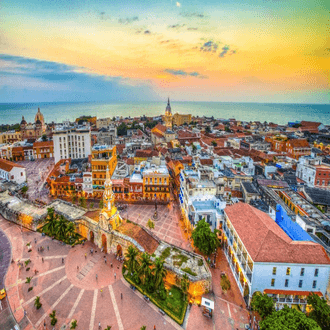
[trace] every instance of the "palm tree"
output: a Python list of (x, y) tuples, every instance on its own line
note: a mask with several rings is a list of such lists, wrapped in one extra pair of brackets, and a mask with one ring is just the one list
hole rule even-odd
[(34, 306), (38, 309), (43, 305), (40, 303), (40, 297), (38, 296), (37, 295), (34, 302)]
[(143, 326), (139, 329), (142, 330), (146, 330), (146, 326)]
[(155, 285), (156, 290), (160, 285), (167, 273), (166, 269), (164, 267), (164, 263), (165, 261), (157, 257), (155, 260), (154, 267), (155, 265), (153, 272), (154, 270)]
[(139, 267), (139, 263), (137, 259), (138, 251), (134, 246), (130, 245), (127, 250), (125, 257), (127, 259), (125, 262), (127, 266), (128, 270), (130, 274), (134, 273), (138, 268)]
[(59, 221), (58, 219), (55, 229), (56, 227), (56, 231), (59, 237), (65, 238), (67, 233), (67, 228), (68, 222), (64, 217), (63, 215), (60, 215)]
[(144, 252), (141, 257), (140, 261), (139, 274), (142, 275), (143, 280), (143, 284), (145, 284), (150, 277), (151, 275), (151, 269), (152, 263), (149, 254)]
[(113, 326), (107, 326), (107, 328), (103, 330), (111, 330), (111, 327)]
[(184, 300), (186, 299), (186, 295), (187, 295), (189, 289), (190, 283), (188, 276), (185, 274), (184, 274), (182, 279), (181, 280), (181, 288), (184, 294)]
[(58, 217), (54, 212), (54, 208), (48, 208), (47, 211), (46, 223), (43, 228), (43, 231), (45, 231), (52, 235), (55, 233), (55, 229)]
[(150, 229), (154, 229), (155, 228), (155, 224), (154, 223), (150, 218), (147, 223), (147, 225), (149, 228)]
[(67, 225), (66, 230), (66, 234), (70, 237), (71, 237), (75, 234), (76, 230), (74, 223), (70, 222)]

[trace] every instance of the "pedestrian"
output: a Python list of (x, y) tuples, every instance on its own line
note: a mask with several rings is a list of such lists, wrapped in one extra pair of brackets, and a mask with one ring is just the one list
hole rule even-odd
[(107, 263), (107, 259), (105, 258), (104, 257), (105, 265)]
[(96, 280), (98, 280), (98, 275), (96, 273)]
[(35, 240), (35, 245), (37, 243), (37, 239), (35, 237), (34, 242)]
[(79, 270), (79, 266), (77, 266), (77, 273)]
[(39, 253), (39, 246), (37, 249)]
[(44, 258), (42, 256), (42, 263), (44, 263)]
[(99, 321), (99, 329), (101, 329), (101, 323)]
[(85, 259), (87, 259), (87, 253), (85, 253)]
[(64, 262), (64, 258), (62, 258), (62, 265)]
[(101, 296), (103, 296), (103, 290), (101, 288), (100, 293), (101, 291)]
[(91, 249), (91, 254), (93, 254), (93, 249)]
[(121, 292), (121, 299), (123, 299), (123, 294)]
[(47, 246), (47, 250), (49, 251), (49, 246)]
[(154, 324), (154, 330), (156, 330), (156, 326)]
[(116, 273), (114, 273), (115, 281), (116, 279)]
[(26, 310), (25, 309), (24, 312), (24, 318), (27, 314)]

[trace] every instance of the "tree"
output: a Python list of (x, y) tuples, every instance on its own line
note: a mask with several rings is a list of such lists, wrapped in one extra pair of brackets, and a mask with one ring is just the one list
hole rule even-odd
[(49, 316), (51, 319), (51, 325), (53, 326), (57, 323), (56, 312), (57, 311), (53, 310), (52, 313), (49, 314)]
[(99, 208), (102, 209), (103, 209), (104, 205), (103, 199), (101, 199), (99, 203)]
[(226, 132), (230, 132), (231, 131), (229, 127), (230, 126), (225, 126), (225, 130)]
[(139, 329), (142, 330), (146, 330), (146, 326), (143, 326)]
[(72, 204), (75, 204), (76, 202), (77, 197), (74, 193), (72, 196)]
[(195, 154), (197, 150), (197, 148), (193, 143), (192, 145), (192, 152)]
[(28, 190), (28, 186), (23, 186), (21, 190), (22, 193), (25, 194), (26, 194), (26, 193)]
[(117, 128), (117, 134), (118, 136), (122, 136), (127, 135), (127, 126), (123, 121)]
[(113, 326), (107, 326), (107, 328), (103, 330), (111, 330), (111, 327)]
[(74, 223), (70, 222), (67, 225), (66, 232), (67, 236), (72, 237), (73, 237), (76, 232), (76, 229)]
[(205, 133), (209, 134), (210, 132), (211, 134), (211, 130), (210, 126), (206, 126), (205, 131)]
[(274, 303), (273, 299), (266, 294), (262, 294), (258, 292), (256, 292), (253, 296), (251, 303), (251, 306), (253, 310), (257, 311), (262, 319), (264, 319), (275, 311)]
[(139, 273), (142, 277), (142, 280), (143, 284), (147, 284), (146, 283), (149, 279), (151, 275), (151, 269), (152, 263), (149, 254), (144, 252), (141, 257), (140, 262)]
[(86, 208), (86, 198), (83, 196), (82, 195), (79, 199), (79, 206), (85, 208)]
[(67, 229), (68, 221), (65, 219), (63, 215), (60, 215), (59, 220), (57, 222), (55, 227), (56, 231), (56, 232), (60, 238), (65, 238), (67, 235)]
[(47, 141), (47, 135), (43, 134), (41, 138), (43, 142)]
[(125, 255), (125, 262), (127, 266), (129, 273), (131, 274), (138, 270), (139, 266), (139, 263), (137, 259), (138, 251), (134, 246), (130, 245), (127, 250), (126, 254)]
[(164, 278), (166, 277), (167, 273), (166, 269), (164, 267), (164, 263), (165, 261), (157, 257), (155, 260), (153, 272), (154, 275), (155, 287), (157, 289), (163, 281)]
[(309, 313), (308, 316), (312, 319), (318, 323), (322, 330), (330, 329), (330, 307), (325, 299), (320, 297), (314, 293), (313, 293), (307, 297), (307, 301), (308, 305), (311, 305), (312, 309)]
[(284, 306), (283, 310), (275, 311), (260, 322), (260, 330), (290, 330), (292, 329), (297, 330), (321, 330), (318, 324), (312, 319), (307, 317), (304, 313), (297, 310), (298, 309), (290, 308), (288, 306)]
[(150, 229), (154, 229), (155, 228), (155, 224), (154, 223), (150, 218), (147, 223), (148, 228)]
[(227, 275), (222, 275), (221, 277), (220, 284), (222, 288), (223, 291), (226, 292), (231, 288), (231, 284), (229, 278), (228, 279)]
[(35, 305), (36, 309), (40, 309), (42, 305), (40, 302), (40, 297), (38, 296), (37, 295), (34, 302), (34, 307)]
[(212, 233), (210, 226), (205, 220), (204, 217), (202, 220), (198, 221), (197, 225), (193, 231), (192, 236), (194, 242), (194, 246), (195, 246), (203, 253), (207, 255), (209, 255), (215, 251), (219, 244), (219, 241), (217, 235), (218, 231), (216, 228)]
[(58, 217), (59, 216), (55, 215), (54, 208), (48, 208), (47, 211), (46, 223), (43, 227), (43, 232), (47, 232), (51, 235), (54, 235)]
[(212, 146), (216, 147), (217, 146), (217, 142), (213, 140), (212, 143), (211, 141)]
[(75, 329), (77, 326), (77, 320), (74, 319), (71, 323), (70, 329)]
[(186, 299), (186, 295), (187, 295), (189, 289), (190, 283), (188, 276), (185, 273), (182, 278), (180, 283), (182, 291), (183, 291), (184, 295), (184, 300)]
[(32, 278), (33, 277), (27, 277), (26, 280), (26, 282), (24, 283), (29, 284), (31, 282)]

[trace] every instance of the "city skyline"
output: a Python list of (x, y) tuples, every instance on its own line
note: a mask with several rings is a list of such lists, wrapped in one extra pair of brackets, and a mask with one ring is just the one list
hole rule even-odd
[(330, 46), (326, 39), (326, 14), (329, 7), (325, 0), (302, 1), (298, 5), (296, 1), (242, 1), (217, 3), (213, 1), (205, 3), (194, 1), (143, 2), (106, 3), (102, 1), (80, 2), (71, 0), (70, 4), (64, 1), (47, 2), (34, 0), (27, 3), (20, 0), (10, 1), (4, 0), (0, 9), (3, 19), (0, 52), (0, 71), (3, 78), (0, 83), (0, 99), (4, 102), (62, 102), (154, 100), (159, 102), (170, 95), (172, 100), (183, 101), (254, 102), (287, 103), (328, 103), (328, 87)]

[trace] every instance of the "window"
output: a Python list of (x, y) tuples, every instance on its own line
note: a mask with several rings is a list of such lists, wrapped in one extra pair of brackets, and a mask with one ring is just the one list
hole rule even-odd
[(289, 283), (289, 280), (287, 278), (285, 281), (285, 287), (288, 287)]
[(317, 277), (318, 277), (319, 269), (315, 269), (314, 276)]
[(304, 276), (304, 270), (306, 269), (302, 268), (301, 269), (300, 276)]
[(299, 285), (298, 285), (300, 289), (302, 287), (303, 281), (304, 280), (299, 280)]
[(312, 288), (315, 289), (317, 284), (317, 280), (316, 282), (314, 279)]
[(273, 267), (273, 269), (272, 274), (275, 275), (276, 275), (277, 267)]
[(275, 283), (275, 279), (272, 279), (271, 282), (271, 286), (274, 287)]
[(290, 275), (291, 273), (291, 269), (292, 268), (288, 267), (286, 273), (286, 275)]

